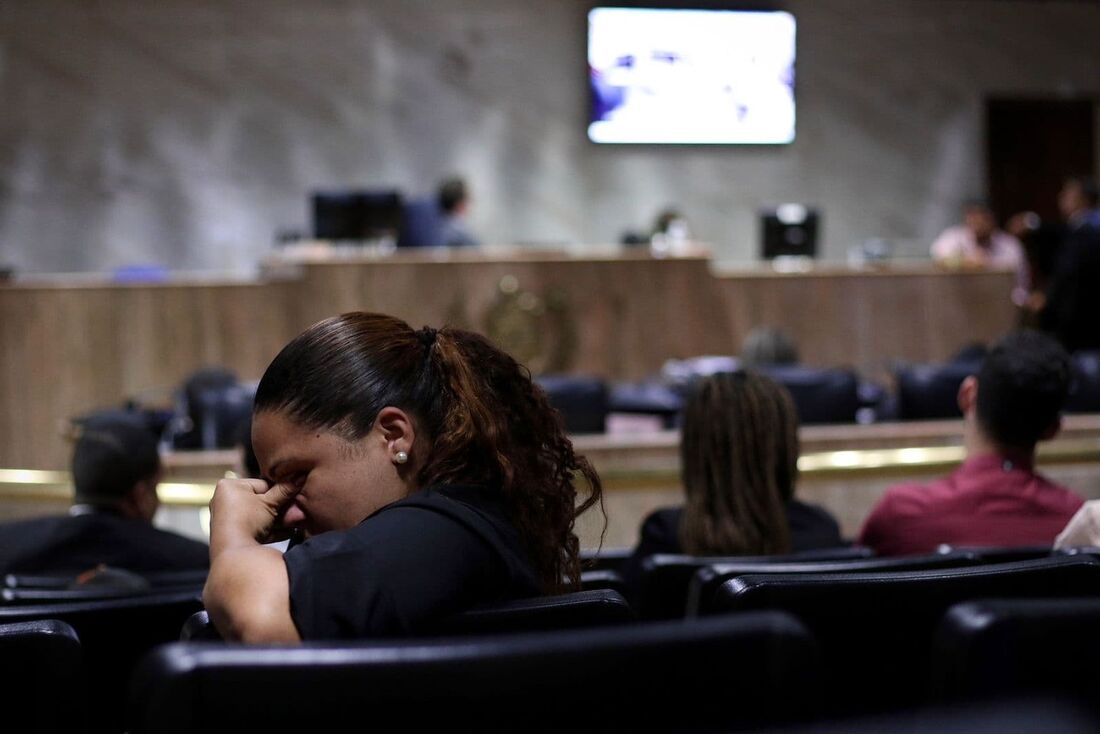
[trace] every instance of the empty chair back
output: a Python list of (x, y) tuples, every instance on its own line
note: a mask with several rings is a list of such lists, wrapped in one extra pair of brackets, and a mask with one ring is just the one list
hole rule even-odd
[[(576, 629), (624, 624), (633, 620), (633, 612), (619, 591), (593, 582), (593, 589), (567, 594), (510, 601), (468, 611), (447, 620), (430, 632), (429, 636), (491, 634)], [(210, 621), (207, 611), (203, 610), (187, 619), (180, 632), (180, 641), (202, 641), (219, 640), (220, 636)]]
[(860, 406), (859, 383), (857, 375), (849, 370), (826, 368), (815, 368), (798, 365), (765, 366), (758, 369), (785, 387), (791, 393), (801, 424), (854, 423)]
[(664, 428), (668, 429), (676, 426), (684, 404), (684, 396), (672, 387), (656, 382), (635, 384), (616, 384), (610, 389), (609, 410), (615, 413), (634, 414), (652, 416), (659, 418)]
[(196, 428), (200, 436), (200, 447), (204, 449), (231, 448), (236, 445), (239, 439), (241, 428), (251, 417), (256, 388), (255, 384), (235, 384), (220, 388), (203, 390), (196, 395), (198, 422)]
[(937, 636), (933, 661), (933, 683), (936, 691), (947, 700), (1041, 692), (1075, 695), (1085, 702), (1093, 702), (1100, 679), (1100, 599), (1061, 598), (1057, 599), (1007, 599), (974, 601), (953, 606), (944, 617)]
[(77, 634), (70, 625), (56, 619), (0, 624), (0, 704), (9, 720), (23, 719), (22, 730), (37, 732), (61, 732), (76, 731), (83, 722), (84, 689), (80, 681), (81, 651)]
[(121, 731), (123, 710), (129, 678), (138, 660), (156, 645), (177, 640), (181, 626), (190, 615), (202, 608), (199, 591), (188, 591), (104, 600), (0, 607), (0, 624), (55, 619), (66, 623), (74, 629), (81, 642), (88, 707), (82, 714), (81, 725), (83, 731)]
[(601, 570), (620, 571), (623, 565), (633, 554), (633, 548), (600, 548), (580, 551), (581, 570)]
[(646, 730), (730, 730), (814, 713), (819, 684), (815, 645), (803, 627), (787, 614), (767, 613), (703, 620), (696, 624), (671, 623), (534, 634), (345, 645), (308, 645), (301, 647), (254, 647), (180, 643), (160, 648), (148, 657), (135, 677), (129, 731), (177, 734), (227, 730), (336, 730), (350, 722), (399, 721), (401, 731), (493, 732), (533, 730), (583, 732)]
[(572, 434), (604, 433), (609, 409), (609, 390), (607, 384), (599, 378), (573, 375), (540, 375), (534, 381), (545, 391), (552, 407), (562, 415), (567, 433)]
[(973, 556), (964, 552), (931, 554), (925, 556), (783, 563), (751, 563), (737, 562), (717, 564), (703, 567), (696, 572), (690, 583), (687, 605), (687, 617), (699, 616), (701, 609), (709, 609), (714, 607), (713, 596), (724, 583), (735, 577), (751, 574), (773, 574), (880, 573), (955, 568), (977, 565), (979, 561)]
[(689, 589), (693, 577), (699, 569), (709, 566), (730, 563), (744, 564), (763, 563), (799, 563), (817, 561), (866, 559), (873, 556), (873, 551), (860, 547), (815, 550), (777, 556), (708, 557), (671, 554), (657, 554), (643, 559), (641, 575), (630, 599), (640, 618), (650, 620), (664, 620), (685, 617)]
[(908, 705), (927, 698), (931, 644), (939, 621), (951, 605), (981, 597), (1045, 597), (1093, 595), (1100, 589), (1100, 565), (1094, 559), (1066, 557), (962, 568), (906, 572), (873, 573), (744, 575), (724, 582), (714, 594), (712, 607), (701, 612), (724, 612), (779, 608), (795, 615), (814, 633), (822, 647), (829, 686), (829, 700), (840, 710)]
[(814, 723), (810, 725), (771, 730), (768, 734), (1080, 734), (1090, 734), (1098, 730), (1100, 719), (1086, 709), (1066, 701), (1046, 698), (1021, 700), (1017, 699), (900, 711), (887, 714)]
[(950, 555), (963, 554), (972, 558), (975, 562), (984, 564), (1013, 562), (1046, 558), (1056, 554), (1051, 545), (1037, 545), (998, 547), (953, 546), (946, 545), (940, 546), (937, 552)]
[(418, 197), (405, 203), (403, 217), (397, 240), (397, 246), (405, 248), (416, 247), (441, 247), (445, 245), (443, 234), (443, 217), (436, 197)]
[(625, 597), (628, 592), (627, 585), (622, 575), (615, 571), (609, 570), (596, 570), (592, 571), (583, 571), (581, 575), (581, 586), (583, 591), (601, 590), (601, 589), (614, 591)]
[(919, 420), (957, 418), (961, 417), (957, 396), (960, 385), (966, 377), (976, 374), (981, 365), (979, 361), (963, 361), (937, 365), (906, 365), (896, 368), (894, 373), (897, 389), (898, 417), (902, 420)]
[(434, 632), (447, 635), (492, 634), (573, 629), (624, 624), (633, 620), (633, 612), (623, 596), (617, 591), (605, 588), (558, 595), (515, 600), (471, 610), (458, 615), (441, 624)]
[[(208, 573), (206, 569), (157, 572), (134, 574), (153, 588), (162, 589), (175, 589), (189, 587), (202, 587), (205, 583)], [(7, 589), (28, 590), (63, 590), (73, 586), (76, 578), (73, 574), (43, 575), (6, 574), (3, 580), (3, 587)]]

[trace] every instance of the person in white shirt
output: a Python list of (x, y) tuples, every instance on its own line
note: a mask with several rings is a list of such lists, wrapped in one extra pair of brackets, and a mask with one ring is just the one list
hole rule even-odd
[(1026, 258), (1020, 240), (998, 228), (992, 209), (981, 201), (968, 201), (963, 208), (963, 223), (949, 228), (940, 234), (931, 247), (931, 255), (936, 262), (951, 267), (986, 269), (1011, 269), (1017, 274), (1016, 285), (1013, 291), (1013, 301), (1021, 305), (1027, 298), (1029, 277)]

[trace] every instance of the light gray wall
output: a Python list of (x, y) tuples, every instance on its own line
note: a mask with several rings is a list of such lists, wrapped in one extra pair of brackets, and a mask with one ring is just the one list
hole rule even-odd
[(488, 242), (612, 242), (626, 228), (646, 226), (660, 207), (674, 202), (724, 262), (751, 260), (755, 250), (757, 206), (787, 200), (807, 201), (823, 207), (825, 256), (842, 260), (849, 246), (870, 237), (889, 237), (907, 254), (920, 255), (936, 232), (953, 220), (959, 199), (983, 192), (982, 101), (986, 94), (1069, 95), (1100, 93), (1100, 5), (1085, 2), (998, 0), (791, 0), (783, 5), (798, 17), (798, 138), (792, 146), (760, 148), (599, 148), (586, 142), (585, 3), (574, 0), (97, 0), (3, 0), (0, 7), (0, 260), (29, 271), (101, 270), (133, 262), (161, 262), (180, 269), (249, 270), (269, 248), (275, 228), (307, 223), (306, 192), (323, 185), (392, 185), (423, 192), (452, 171), (467, 175), (476, 194), (471, 224)]

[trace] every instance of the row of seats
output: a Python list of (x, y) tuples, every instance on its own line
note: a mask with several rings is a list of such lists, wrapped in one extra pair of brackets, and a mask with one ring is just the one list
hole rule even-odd
[[(614, 592), (584, 592), (541, 603), (536, 611), (522, 603), (479, 613), (483, 628), (468, 628), (466, 636), (378, 643), (312, 644), (299, 648), (248, 648), (193, 640), (161, 646), (145, 657), (133, 678), (124, 722), (93, 704), (119, 705), (119, 691), (91, 688), (81, 696), (80, 665), (104, 679), (111, 659), (131, 668), (137, 652), (163, 641), (186, 607), (177, 599), (103, 602), (112, 608), (54, 609), (57, 618), (36, 622), (0, 615), (0, 653), (5, 661), (3, 695), (24, 709), (33, 701), (41, 730), (60, 731), (75, 725), (82, 730), (188, 732), (234, 728), (319, 728), (388, 712), (412, 730), (498, 731), (533, 728), (549, 731), (645, 730), (727, 731), (941, 701), (1049, 690), (1092, 695), (1097, 679), (1100, 563), (1090, 557), (1063, 557), (945, 570), (867, 574), (747, 574), (723, 583), (707, 618), (630, 625), (608, 613), (626, 607)], [(601, 628), (531, 632), (524, 629), (594, 624)]]
[[(878, 420), (921, 420), (960, 417), (956, 397), (962, 380), (978, 371), (979, 361), (959, 361), (933, 365), (902, 364), (893, 368), (894, 392), (861, 380), (853, 370), (784, 365), (758, 367), (790, 391), (802, 425), (856, 422), (862, 411)], [(598, 378), (572, 375), (543, 375), (535, 378), (563, 417), (570, 434), (604, 433), (610, 413), (651, 415), (661, 419), (667, 427), (674, 427), (694, 378), (718, 368), (736, 369), (736, 358), (703, 358), (695, 373), (690, 365), (666, 378), (639, 384), (610, 384)], [(195, 373), (182, 387), (175, 415), (150, 414), (146, 419), (176, 449), (210, 449), (231, 447), (240, 440), (240, 426), (250, 417), (256, 384), (240, 382), (232, 371), (210, 368)], [(1071, 413), (1100, 412), (1100, 352), (1082, 352), (1075, 355), (1076, 378), (1065, 409)]]
[[(960, 418), (957, 397), (960, 383), (980, 367), (980, 361), (957, 361), (944, 364), (902, 364), (893, 369), (894, 392), (861, 381), (854, 371), (793, 365), (758, 367), (791, 392), (801, 424), (854, 423), (862, 410), (878, 420), (921, 420)], [(692, 374), (689, 370), (675, 379), (635, 384), (610, 385), (597, 378), (559, 375), (540, 376), (536, 380), (547, 392), (554, 407), (561, 412), (571, 433), (603, 433), (609, 413), (632, 413), (658, 416), (668, 428), (674, 426), (692, 382)], [(1065, 408), (1070, 413), (1100, 412), (1100, 352), (1081, 352), (1074, 356), (1076, 376)], [(737, 359), (708, 358), (704, 370), (720, 368), (736, 369)]]
[[(724, 649), (708, 635), (728, 635), (741, 651), (723, 659), (722, 680), (730, 686), (747, 676), (776, 687), (752, 692), (752, 706), (732, 712), (724, 703), (707, 716), (722, 716), (723, 726), (776, 720), (776, 712), (838, 715), (917, 704), (932, 697), (945, 700), (1034, 685), (1037, 675), (1065, 690), (1094, 680), (1087, 665), (1068, 664), (1082, 649), (1072, 638), (1100, 620), (1100, 563), (1092, 553), (1049, 557), (982, 564), (1038, 551), (1014, 549), (995, 553), (956, 551), (922, 559), (855, 559), (777, 563), (739, 562), (701, 566), (694, 576), (689, 622), (631, 624), (635, 613), (618, 592), (606, 590), (519, 601), (467, 613), (432, 631), (434, 640), (367, 646), (325, 646), (257, 662), (250, 649), (216, 647), (197, 656), (192, 646), (157, 652), (159, 663), (135, 677), (145, 687), (135, 695), (138, 721), (172, 707), (148, 702), (226, 675), (244, 685), (259, 685), (249, 666), (277, 670), (281, 660), (297, 661), (289, 675), (341, 690), (366, 685), (358, 676), (380, 675), (374, 666), (392, 664), (404, 671), (387, 674), (409, 681), (431, 679), (424, 666), (443, 676), (449, 665), (484, 665), (504, 678), (529, 682), (562, 670), (543, 660), (541, 650), (567, 650), (575, 633), (578, 651), (589, 650), (583, 667), (589, 671), (623, 667), (675, 690), (695, 679), (670, 662), (681, 654), (693, 660), (692, 640)], [(84, 682), (64, 694), (76, 701), (87, 729), (120, 731), (123, 699), (135, 662), (156, 645), (183, 637), (191, 646), (213, 638), (197, 590), (160, 592), (131, 598), (0, 607), (0, 623), (13, 627), (14, 640), (29, 622), (49, 619), (47, 652), (36, 658), (39, 671), (51, 658), (67, 669), (55, 672), (57, 680), (73, 680), (71, 638), (79, 640)], [(806, 697), (792, 703), (780, 682), (799, 677)], [(619, 682), (612, 675), (594, 677), (590, 685), (602, 694)], [(645, 662), (647, 644), (663, 650), (663, 666)], [(11, 661), (25, 641), (12, 648), (5, 643), (5, 659)], [(518, 634), (525, 653), (508, 652)], [(325, 660), (343, 660), (343, 664), (325, 673)], [(999, 635), (994, 643), (970, 638), (974, 635)], [(597, 645), (594, 640), (620, 640), (620, 645)], [(207, 663), (231, 670), (204, 671)], [(171, 730), (169, 722), (145, 730)], [(463, 689), (456, 701), (474, 695)], [(576, 670), (566, 677), (578, 684)], [(982, 651), (1000, 656), (991, 661)]]

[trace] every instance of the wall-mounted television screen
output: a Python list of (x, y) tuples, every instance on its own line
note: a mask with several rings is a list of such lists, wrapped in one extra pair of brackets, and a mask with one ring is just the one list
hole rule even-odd
[(588, 14), (588, 61), (590, 94), (589, 139), (597, 143), (680, 144), (785, 144), (795, 140), (794, 78), (796, 22), (788, 12), (614, 7), (596, 7)]

